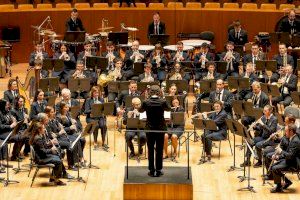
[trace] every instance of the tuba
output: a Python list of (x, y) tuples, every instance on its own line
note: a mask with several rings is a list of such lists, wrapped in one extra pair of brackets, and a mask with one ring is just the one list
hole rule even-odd
[(109, 82), (114, 81), (119, 77), (122, 76), (121, 71), (116, 68), (112, 71), (109, 71), (107, 75), (103, 73), (99, 76), (97, 84), (98, 83), (101, 87), (105, 87), (107, 86)]

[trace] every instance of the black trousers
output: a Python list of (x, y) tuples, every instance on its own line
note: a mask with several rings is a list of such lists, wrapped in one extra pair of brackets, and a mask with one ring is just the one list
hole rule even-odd
[[(164, 133), (152, 133), (150, 132), (146, 134), (147, 136), (148, 155), (148, 169), (153, 172), (156, 170), (157, 171), (158, 171), (162, 170), (163, 166), (163, 153), (164, 137)], [(154, 150), (155, 147), (156, 153)], [(154, 158), (155, 156), (155, 160)]]
[(267, 141), (267, 142), (264, 140), (257, 142), (255, 145), (256, 150), (259, 162), (260, 161), (262, 160), (262, 149), (267, 147), (270, 146), (275, 146), (275, 142), (272, 140)]
[(218, 141), (226, 139), (226, 132), (222, 131), (213, 131), (205, 130), (205, 133), (201, 135), (202, 142), (204, 145), (206, 155), (211, 155), (212, 143), (212, 141)]
[(246, 116), (242, 117), (242, 120), (241, 121), (244, 126), (248, 128), (248, 126), (252, 124), (255, 120), (255, 118), (250, 116)]
[(281, 96), (276, 97), (272, 98), (272, 103), (273, 105), (277, 105), (278, 103), (284, 105), (285, 107), (291, 105), (289, 104), (293, 101), (291, 96), (287, 94), (281, 94)]
[(94, 142), (97, 142), (98, 140), (98, 132), (100, 127), (101, 132), (102, 144), (105, 144), (105, 140), (107, 131), (106, 119), (105, 117), (101, 117), (99, 118), (87, 118), (87, 123), (89, 123), (96, 120), (97, 122), (98, 120), (98, 124), (95, 129), (93, 133), (94, 138)]
[(139, 148), (140, 148), (146, 144), (146, 136), (145, 132), (140, 132), (128, 131), (130, 132), (126, 132), (125, 138), (128, 146), (131, 152), (134, 153), (134, 147), (132, 141), (132, 140), (134, 137), (134, 136), (139, 134)]
[[(277, 184), (281, 184), (281, 178), (284, 177), (284, 174), (281, 172), (288, 170), (289, 166), (287, 164), (285, 159), (282, 159), (280, 160), (274, 164), (272, 165), (271, 169), (272, 175), (273, 173), (274, 183)], [(285, 180), (289, 180), (286, 177), (285, 178)]]
[[(253, 143), (248, 144), (252, 147), (256, 146), (257, 143), (262, 142), (265, 140), (261, 137), (254, 137), (253, 139)], [(248, 147), (247, 145), (246, 156), (247, 160), (250, 161), (251, 153), (251, 152)]]
[(53, 175), (57, 178), (61, 178), (62, 175), (64, 170), (62, 169), (64, 169), (63, 164), (59, 156), (57, 155), (49, 154), (48, 153), (47, 158), (41, 159), (37, 162), (40, 164), (54, 164), (55, 167), (53, 169)]

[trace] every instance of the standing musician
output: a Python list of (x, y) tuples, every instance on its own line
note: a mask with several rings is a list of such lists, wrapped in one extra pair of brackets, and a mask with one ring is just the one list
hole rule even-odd
[(152, 69), (152, 64), (148, 62), (146, 64), (145, 62), (144, 69), (144, 73), (140, 74), (138, 78), (138, 81), (141, 82), (154, 82), (156, 80), (156, 76), (157, 75), (153, 74)]
[(284, 106), (285, 107), (289, 106), (292, 101), (291, 92), (295, 91), (297, 90), (297, 86), (298, 80), (297, 76), (293, 74), (293, 70), (292, 66), (288, 64), (285, 68), (284, 66), (282, 77), (278, 80), (279, 85), (280, 83), (280, 88), (279, 88), (281, 95), (277, 97), (273, 97), (272, 100), (272, 104), (274, 105), (279, 104)]
[(85, 31), (83, 24), (81, 20), (78, 16), (79, 15), (78, 10), (74, 8), (73, 10), (72, 8), (71, 16), (66, 22), (66, 29), (67, 33), (69, 31)]
[(198, 80), (203, 76), (206, 71), (207, 73), (206, 65), (207, 67), (207, 63), (214, 60), (214, 56), (213, 54), (209, 52), (209, 44), (205, 43), (204, 42), (201, 46), (200, 53), (196, 54), (194, 60), (194, 64), (196, 68), (195, 77), (196, 80)]
[(177, 50), (171, 54), (172, 61), (170, 62), (175, 62), (175, 63), (177, 62), (188, 61), (190, 60), (189, 57), (188, 53), (183, 51), (184, 47), (184, 45), (180, 40), (178, 43), (177, 41), (176, 48)]
[(80, 60), (84, 62), (85, 64), (86, 62), (86, 58), (90, 56), (96, 56), (96, 52), (94, 51), (92, 51), (92, 43), (89, 41), (85, 41), (84, 46), (84, 51), (79, 52), (79, 54), (77, 56), (77, 60)]
[[(165, 159), (169, 157), (168, 154), (168, 140), (171, 139), (171, 143), (174, 151), (173, 153), (174, 154), (170, 156), (173, 158), (171, 159), (176, 161), (177, 156), (178, 140), (182, 135), (184, 131), (184, 125), (171, 125), (169, 122), (167, 129), (168, 127), (168, 133), (165, 133), (164, 144), (164, 154), (163, 158)], [(180, 105), (180, 102), (177, 97), (174, 97), (174, 99), (172, 99), (172, 103), (171, 112), (184, 112), (184, 108)], [(172, 132), (175, 131), (177, 132)]]
[(47, 104), (47, 102), (48, 101), (44, 100), (44, 92), (40, 89), (38, 89), (35, 94), (33, 102), (31, 105), (30, 112), (30, 120), (37, 119), (37, 115), (40, 113), (43, 113)]
[[(141, 132), (127, 131), (125, 137), (127, 144), (130, 150), (129, 158), (133, 158), (135, 155), (134, 147), (132, 141), (134, 137), (134, 136), (138, 135), (139, 139), (139, 144), (138, 150), (139, 148), (139, 154), (142, 154), (143, 152), (143, 148), (142, 148), (146, 143), (146, 134), (145, 132)], [(139, 118), (140, 113), (139, 110), (141, 106), (141, 100), (138, 98), (136, 97), (132, 99), (132, 107), (126, 108), (126, 110), (123, 116), (123, 124), (126, 125), (127, 125), (127, 119), (130, 118)]]
[(150, 35), (158, 35), (165, 34), (166, 32), (166, 30), (165, 23), (161, 22), (160, 20), (160, 16), (159, 12), (155, 12), (153, 15), (153, 21), (149, 24), (148, 29), (148, 38), (150, 38)]
[(95, 117), (91, 115), (92, 111), (92, 105), (95, 104), (102, 104), (104, 103), (104, 99), (100, 95), (101, 90), (96, 86), (93, 86), (90, 93), (90, 98), (86, 100), (85, 104), (85, 108), (84, 112), (86, 115), (86, 122), (89, 123), (93, 121), (97, 121), (97, 125), (93, 133), (94, 137), (94, 149), (96, 150), (100, 148), (98, 141), (97, 142), (99, 128), (101, 129), (102, 147), (105, 151), (108, 151), (109, 148), (107, 144), (105, 144), (105, 140), (107, 132), (106, 117), (106, 116)]
[[(157, 85), (152, 85), (150, 88), (150, 98), (145, 100), (142, 104), (141, 108), (140, 108), (139, 112), (143, 112), (146, 111), (147, 118), (146, 125), (146, 130), (159, 130), (164, 131), (167, 129), (164, 117), (164, 111), (170, 111), (171, 109), (166, 100), (160, 98), (161, 92), (161, 88)], [(164, 174), (162, 170), (163, 166), (163, 156), (164, 134), (162, 133), (149, 132), (151, 133), (146, 133), (147, 137), (148, 155), (148, 168), (149, 170), (148, 175), (152, 177), (156, 176), (158, 177)], [(155, 145), (155, 151), (153, 150)], [(155, 156), (155, 161), (153, 160)]]
[(167, 71), (168, 71), (167, 66), (167, 60), (162, 48), (161, 44), (156, 44), (155, 47), (154, 51), (150, 54), (150, 61), (153, 67), (153, 71), (156, 75), (157, 73), (158, 79), (159, 81), (163, 81), (166, 79)]
[[(252, 62), (248, 62), (250, 63), (247, 63), (245, 67), (245, 71), (242, 73), (240, 73), (240, 77), (245, 78), (249, 78), (250, 84), (251, 86), (254, 81), (258, 81), (258, 78), (256, 74), (255, 75), (255, 71), (254, 66)], [(250, 88), (248, 89), (244, 89), (240, 90), (238, 95), (239, 95), (238, 99), (243, 100), (247, 97), (249, 97), (250, 96), (252, 92)]]
[[(272, 157), (272, 159), (276, 161), (271, 167), (271, 171), (273, 175), (274, 179), (274, 183), (277, 185), (272, 189), (271, 188), (271, 193), (281, 192), (284, 190), (282, 189), (287, 189), (292, 183), (288, 178), (284, 176), (283, 172), (292, 169), (300, 170), (300, 139), (296, 132), (297, 126), (296, 128), (296, 125), (289, 124), (285, 129), (285, 134), (288, 139), (288, 146), (286, 150), (284, 150), (279, 147), (276, 149), (275, 153)], [(284, 184), (283, 186), (281, 182), (283, 177), (284, 177), (285, 185)]]
[(226, 49), (227, 51), (222, 53), (220, 56), (220, 61), (224, 61), (227, 62), (226, 73), (224, 79), (227, 79), (228, 76), (233, 76), (238, 77), (239, 68), (238, 68), (240, 60), (240, 55), (239, 53), (234, 51), (234, 43), (230, 41), (229, 40), (226, 44)]
[(299, 34), (300, 30), (300, 22), (296, 17), (296, 13), (294, 9), (291, 9), (288, 14), (288, 18), (283, 20), (280, 25), (279, 28), (278, 32), (288, 32), (290, 35)]
[(43, 47), (42, 43), (36, 43), (35, 46), (35, 51), (30, 54), (29, 62), (29, 66), (32, 67), (36, 66), (35, 65), (35, 61), (38, 60), (43, 61), (43, 60), (48, 58), (49, 57), (47, 52), (43, 51)]
[(119, 58), (120, 57), (118, 53), (115, 49), (115, 47), (112, 41), (108, 41), (106, 44), (106, 51), (102, 53), (102, 57), (108, 58), (108, 65), (106, 71), (113, 70), (114, 70), (114, 60), (115, 58)]
[(4, 99), (10, 103), (10, 104), (14, 106), (15, 104), (15, 100), (19, 95), (18, 87), (16, 79), (10, 78), (8, 82), (8, 90), (4, 91)]
[(34, 124), (34, 125), (31, 138), (30, 143), (33, 147), (36, 154), (35, 158), (35, 162), (39, 164), (45, 165), (46, 164), (54, 164), (53, 172), (52, 173), (50, 178), (50, 182), (54, 182), (55, 185), (62, 186), (67, 184), (63, 183), (60, 179), (65, 171), (60, 155), (60, 151), (55, 145), (46, 135), (46, 131), (45, 126), (41, 123), (38, 122)]
[(280, 77), (284, 67), (289, 64), (290, 65), (293, 67), (294, 67), (294, 61), (292, 56), (287, 54), (287, 49), (286, 44), (281, 43), (280, 45), (279, 43), (279, 54), (275, 55), (272, 59), (277, 61), (277, 71), (272, 74), (271, 78), (271, 82), (277, 82)]
[(233, 29), (231, 29), (228, 33), (228, 41), (230, 41), (234, 43), (234, 45), (240, 45), (242, 46), (248, 43), (248, 36), (246, 30), (242, 29), (241, 27), (242, 27), (240, 22), (241, 21), (237, 20), (233, 22)]
[[(255, 137), (253, 138), (253, 142), (254, 143), (250, 144), (252, 148), (255, 146), (257, 154), (257, 163), (253, 166), (256, 167), (260, 167), (262, 164), (262, 148), (265, 146), (275, 145), (273, 140), (266, 141), (271, 135), (277, 131), (277, 125), (278, 121), (277, 117), (273, 114), (273, 109), (271, 105), (266, 105), (263, 111), (264, 115), (257, 121), (253, 123), (256, 123), (251, 126), (253, 126), (253, 130), (255, 130)], [(251, 155), (251, 151), (247, 148), (246, 157), (246, 161), (240, 166), (247, 166), (251, 165), (250, 159)]]
[[(245, 97), (245, 98), (248, 102), (252, 102), (255, 109), (256, 108), (263, 108), (267, 105), (269, 104), (269, 99), (267, 95), (261, 90), (261, 86), (259, 82), (255, 81), (252, 84), (252, 94), (249, 94), (251, 95)], [(242, 124), (247, 127), (255, 121), (255, 118), (250, 116), (243, 116), (242, 120)]]
[[(213, 120), (216, 124), (218, 130), (216, 131), (205, 130), (204, 134), (201, 135), (201, 139), (203, 144), (205, 147), (205, 151), (207, 158), (209, 162), (211, 161), (211, 157), (212, 141), (218, 141), (223, 140), (227, 138), (227, 128), (226, 124), (227, 114), (225, 110), (223, 108), (223, 103), (220, 101), (215, 101), (214, 104), (214, 110), (215, 112), (213, 113), (208, 117), (206, 112), (202, 113), (203, 117), (205, 119), (209, 118), (207, 119)], [(200, 161), (201, 163), (204, 158), (201, 158)], [(200, 114), (202, 114), (197, 112), (196, 116)]]

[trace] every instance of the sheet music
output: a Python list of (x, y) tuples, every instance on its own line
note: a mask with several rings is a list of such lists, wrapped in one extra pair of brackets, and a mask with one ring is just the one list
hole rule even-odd
[(139, 119), (142, 120), (146, 120), (147, 118), (146, 111), (145, 111), (141, 113), (140, 112)]
[(164, 118), (167, 119), (171, 119), (171, 112), (169, 111), (164, 111)]

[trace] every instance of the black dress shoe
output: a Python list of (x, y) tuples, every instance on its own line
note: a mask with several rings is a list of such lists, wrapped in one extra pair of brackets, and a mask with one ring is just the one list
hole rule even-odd
[(265, 180), (273, 180), (273, 176), (271, 175), (266, 175), (262, 178)]
[(156, 176), (154, 174), (154, 171), (149, 171), (148, 174), (148, 176), (152, 177)]
[(65, 175), (64, 173), (62, 178), (67, 179), (74, 179), (74, 176), (70, 175), (69, 173), (65, 173)]
[(285, 182), (284, 187), (283, 185), (282, 189), (287, 189), (291, 184), (292, 186), (292, 182), (290, 180), (286, 179)]
[(54, 182), (56, 180), (54, 178), (50, 178), (49, 181), (50, 182)]
[(68, 169), (69, 170), (77, 171), (79, 169), (77, 167), (73, 166), (69, 166)]
[(245, 161), (244, 163), (240, 164), (240, 168), (241, 167), (251, 166), (251, 162), (249, 161)]
[(131, 159), (135, 157), (135, 155), (132, 151), (129, 155), (129, 159)]
[(58, 186), (65, 186), (67, 184), (65, 183), (60, 180), (57, 181), (55, 181), (55, 184)]
[(277, 184), (277, 186), (271, 189), (270, 192), (273, 193), (278, 193), (283, 192), (283, 189), (281, 185)]
[(256, 168), (261, 167), (262, 166), (262, 162), (260, 161), (259, 160), (256, 164), (255, 163), (253, 167)]
[(164, 175), (163, 171), (156, 171), (156, 176), (159, 177)]

